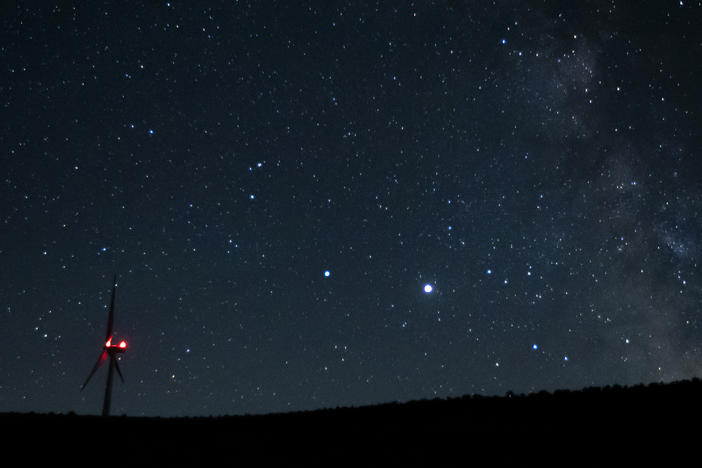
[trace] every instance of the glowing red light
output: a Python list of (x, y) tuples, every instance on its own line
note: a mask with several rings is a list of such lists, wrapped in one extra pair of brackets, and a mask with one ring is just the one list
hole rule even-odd
[(119, 346), (120, 348), (124, 349), (128, 346), (127, 345), (126, 341), (121, 341), (119, 344)]
[(111, 336), (105, 344), (105, 347), (111, 347), (111, 341), (112, 337)]

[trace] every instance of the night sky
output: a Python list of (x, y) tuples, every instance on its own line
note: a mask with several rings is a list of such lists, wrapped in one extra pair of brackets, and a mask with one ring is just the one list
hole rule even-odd
[(112, 414), (157, 416), (196, 416), (291, 411), (471, 394), (488, 395), (668, 381), (702, 376), (702, 243), (702, 116), (702, 5), (691, 1), (569, 2), (355, 1), (173, 2), (42, 2), (35, 8), (3, 2), (1, 9), (0, 148), (2, 157), (0, 215), (0, 411), (100, 413), (107, 369), (104, 365), (82, 393), (79, 389), (102, 349), (113, 274), (118, 274), (114, 336), (129, 343), (119, 363), (127, 383), (115, 382)]

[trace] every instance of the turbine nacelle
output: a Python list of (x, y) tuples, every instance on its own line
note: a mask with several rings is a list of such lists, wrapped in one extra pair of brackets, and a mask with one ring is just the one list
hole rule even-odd
[(111, 352), (114, 352), (121, 353), (125, 351), (127, 347), (127, 345), (126, 341), (122, 340), (119, 344), (112, 344), (112, 338), (111, 336), (105, 344), (105, 349)]

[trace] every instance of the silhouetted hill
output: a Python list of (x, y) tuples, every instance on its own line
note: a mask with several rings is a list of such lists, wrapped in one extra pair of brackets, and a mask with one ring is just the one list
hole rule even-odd
[(672, 463), (694, 453), (700, 438), (700, 397), (702, 393), (702, 381), (696, 380), (625, 387), (588, 388), (581, 391), (561, 391), (498, 397), (470, 396), (444, 400), (425, 400), (406, 403), (256, 416), (237, 416), (202, 418), (163, 418), (111, 417), (7, 413), (0, 416), (5, 454), (16, 451), (32, 458), (50, 460), (98, 461), (108, 463), (145, 461), (194, 463), (227, 461), (227, 466), (247, 461), (305, 464), (313, 461), (329, 465), (419, 462), (425, 464), (463, 464), (477, 460), (528, 463), (554, 462), (565, 466), (583, 461), (602, 462), (609, 460)]

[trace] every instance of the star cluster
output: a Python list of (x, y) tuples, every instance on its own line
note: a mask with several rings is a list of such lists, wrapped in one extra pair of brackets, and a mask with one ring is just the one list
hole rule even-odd
[(80, 394), (78, 390), (102, 346), (112, 275), (118, 273), (115, 332), (130, 343), (119, 363), (127, 383), (114, 386), (113, 414), (164, 416), (259, 413), (443, 397), (673, 380), (699, 376), (702, 364), (699, 314), (702, 295), (698, 270), (702, 210), (699, 61), (702, 44), (702, 7), (693, 2), (523, 2), (218, 2), (201, 4), (175, 1), (137, 3), (128, 8), (113, 2), (30, 8), (21, 4), (4, 7), (0, 91), (2, 175), (0, 250), (0, 411), (98, 412), (102, 373)]

